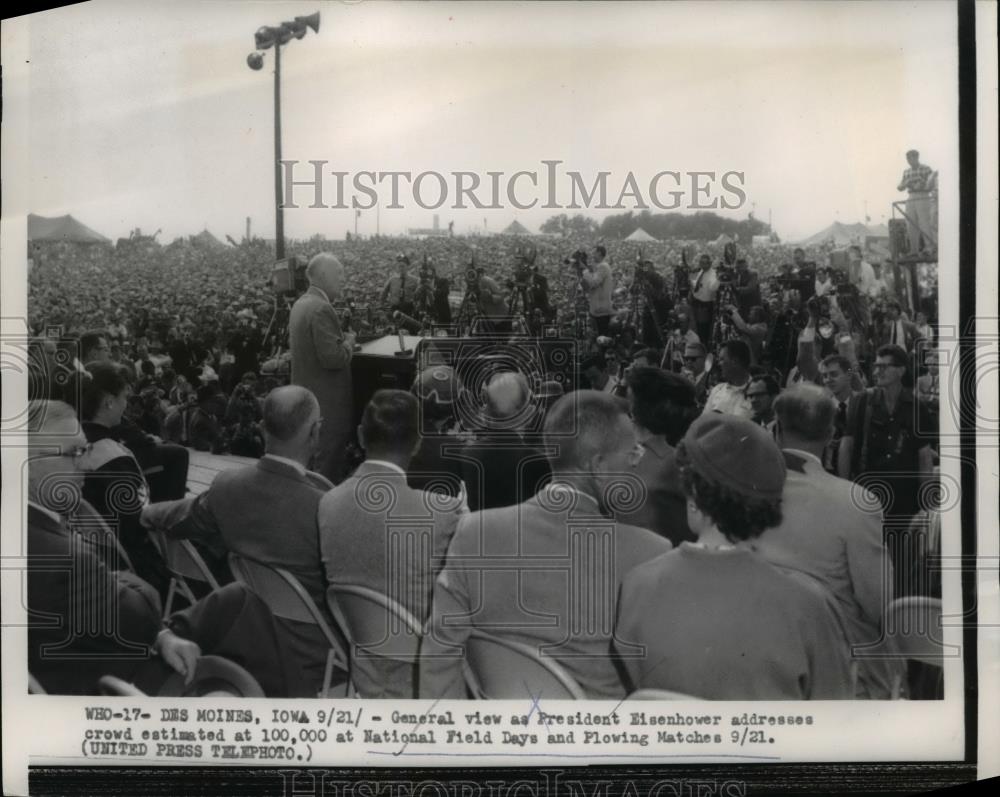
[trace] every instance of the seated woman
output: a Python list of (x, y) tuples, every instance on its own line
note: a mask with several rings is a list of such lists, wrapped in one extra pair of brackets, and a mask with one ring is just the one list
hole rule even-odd
[(848, 645), (838, 620), (821, 587), (785, 575), (750, 550), (745, 544), (779, 522), (786, 463), (769, 432), (743, 418), (711, 413), (696, 420), (678, 446), (677, 459), (687, 501), (687, 522), (696, 539), (633, 569), (623, 581), (614, 643), (626, 673), (627, 689), (659, 688), (705, 700), (833, 699), (851, 697)]
[[(89, 448), (80, 459), (79, 466), (85, 473), (82, 495), (116, 535), (138, 575), (158, 589), (164, 588), (168, 579), (160, 555), (139, 522), (142, 510), (149, 502), (149, 489), (141, 468), (132, 452), (120, 442), (113, 430), (119, 426), (128, 403), (131, 387), (126, 369), (114, 362), (93, 362), (88, 365), (88, 375), (83, 375), (72, 392)], [(124, 564), (112, 563), (114, 569), (122, 569)]]

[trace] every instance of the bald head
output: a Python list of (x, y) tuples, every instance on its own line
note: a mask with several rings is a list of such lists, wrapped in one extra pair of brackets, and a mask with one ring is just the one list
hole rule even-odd
[(486, 388), (486, 399), (488, 412), (491, 418), (499, 420), (515, 416), (523, 409), (530, 399), (530, 389), (526, 378), (523, 374), (515, 372), (500, 372), (491, 378)]
[(274, 389), (266, 397), (263, 408), (263, 424), (269, 453), (274, 445), (294, 445), (308, 438), (312, 427), (320, 416), (319, 405), (313, 393), (304, 387), (291, 385)]
[(837, 406), (831, 394), (825, 389), (813, 384), (798, 384), (783, 392), (775, 401), (773, 406), (778, 420), (780, 443), (784, 448), (802, 448), (807, 451), (816, 447), (823, 448), (833, 433)]
[(314, 256), (307, 265), (306, 273), (310, 284), (319, 288), (332, 298), (339, 295), (344, 281), (344, 267), (337, 257), (331, 253), (323, 252)]

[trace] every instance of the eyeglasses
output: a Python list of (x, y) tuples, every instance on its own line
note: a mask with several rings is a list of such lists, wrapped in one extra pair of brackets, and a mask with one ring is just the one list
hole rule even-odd
[(699, 356), (683, 356), (683, 358), (682, 358), (684, 362), (692, 362), (696, 361), (701, 357)]

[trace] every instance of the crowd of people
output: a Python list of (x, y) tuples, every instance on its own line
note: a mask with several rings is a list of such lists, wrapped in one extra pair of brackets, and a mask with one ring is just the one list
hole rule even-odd
[[(35, 332), (29, 501), (29, 557), (57, 548), (88, 560), (92, 600), (116, 600), (128, 636), (107, 632), (112, 653), (125, 642), (152, 647), (158, 665), (109, 656), (114, 673), (152, 690), (171, 669), (190, 677), (200, 654), (222, 655), (246, 667), (270, 696), (314, 696), (346, 681), (362, 697), (467, 697), (467, 647), (483, 633), (521, 642), (559, 664), (589, 697), (618, 699), (638, 689), (660, 689), (704, 699), (870, 699), (941, 696), (940, 678), (885, 652), (884, 617), (896, 597), (941, 595), (931, 562), (939, 546), (936, 470), (939, 391), (933, 302), (906, 313), (890, 269), (880, 270), (858, 245), (842, 252), (720, 247), (494, 236), (474, 242), (441, 237), (403, 248), (397, 239), (325, 244), (303, 272), (309, 286), (296, 297), (276, 296), (261, 269), (267, 250), (253, 245), (208, 250), (192, 242), (156, 251), (149, 261), (55, 250), (37, 260), (30, 275), (29, 310)], [(502, 348), (528, 336), (573, 337), (581, 354), (561, 375), (496, 366), (467, 385), (460, 364), (424, 359), (410, 390), (380, 389), (354, 414), (349, 370), (357, 339), (396, 329), (412, 313), (429, 264), (432, 290), (458, 315), (471, 292)], [(416, 658), (359, 654), (328, 590), (364, 586), (398, 604), (424, 628)], [(288, 571), (310, 598), (336, 642), (320, 626), (273, 615), (241, 575), (240, 558)], [(190, 541), (220, 586), (163, 618), (172, 580), (156, 539)], [(76, 668), (39, 652), (52, 630), (31, 628), (30, 666), (44, 689), (84, 694), (95, 689), (96, 668)], [(254, 456), (258, 462), (222, 474), (198, 496), (185, 494), (189, 448)], [(79, 584), (60, 573), (31, 573), (30, 607), (64, 616)], [(267, 320), (286, 301), (287, 331), (272, 341)], [(505, 311), (521, 284), (527, 285), (518, 320)], [(102, 643), (90, 632), (78, 645), (89, 654)], [(274, 359), (278, 347), (291, 354), (287, 372)], [(292, 248), (313, 255), (320, 241)]]

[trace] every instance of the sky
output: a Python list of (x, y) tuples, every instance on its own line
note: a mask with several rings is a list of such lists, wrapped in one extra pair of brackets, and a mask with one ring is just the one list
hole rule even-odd
[[(743, 171), (746, 205), (721, 214), (743, 219), (751, 209), (788, 241), (808, 236), (832, 222), (885, 221), (910, 147), (946, 179), (957, 161), (956, 15), (951, 2), (540, 3), (246, 2), (91, 3), (31, 16), (29, 82), (10, 90), (29, 92), (28, 210), (43, 215), (71, 214), (114, 240), (136, 226), (165, 240), (202, 231), (241, 239), (249, 215), (254, 235), (273, 238), (273, 52), (266, 52), (264, 69), (253, 72), (246, 64), (255, 29), (320, 10), (320, 30), (282, 49), (282, 139), (285, 160), (327, 160), (330, 171), (476, 171), (543, 171), (542, 159), (557, 159), (590, 182), (598, 171), (609, 171), (613, 196), (631, 171), (643, 186), (659, 171)], [(534, 231), (555, 209), (516, 210), (505, 201), (503, 210), (439, 209), (441, 225), (454, 221), (456, 233), (500, 229), (515, 219)], [(284, 212), (287, 237), (342, 236), (356, 224), (353, 210), (309, 209), (307, 193), (296, 193), (301, 208)], [(404, 190), (401, 209), (389, 210), (385, 188), (377, 223), (382, 234), (430, 226), (432, 216)], [(376, 212), (367, 210), (357, 221), (361, 234), (376, 232)], [(595, 219), (619, 211), (589, 210)], [(333, 180), (323, 185), (332, 205)]]

